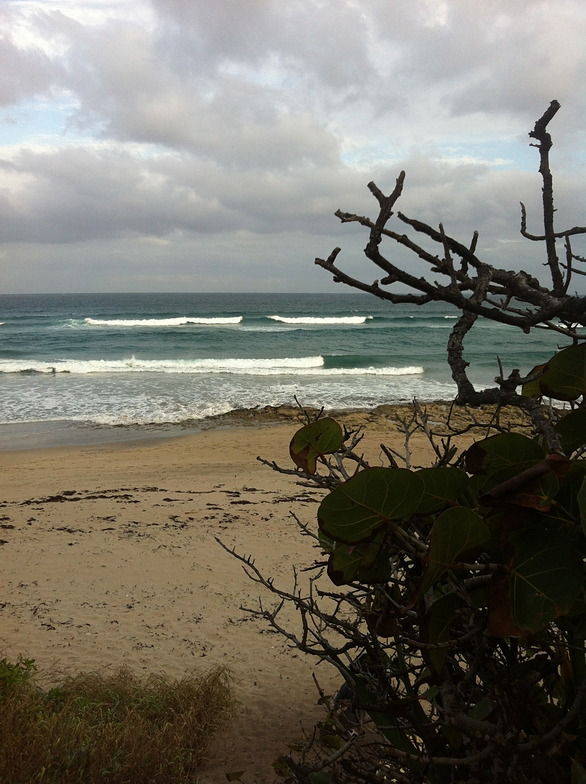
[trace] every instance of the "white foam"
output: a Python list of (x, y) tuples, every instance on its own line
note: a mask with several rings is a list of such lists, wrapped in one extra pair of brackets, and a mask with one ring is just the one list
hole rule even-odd
[(0, 373), (35, 373), (44, 374), (67, 373), (74, 374), (135, 373), (139, 372), (162, 373), (243, 373), (262, 374), (288, 371), (295, 372), (301, 369), (318, 368), (322, 367), (324, 362), (322, 356), (293, 358), (249, 359), (230, 358), (224, 359), (195, 359), (191, 360), (173, 359), (158, 360), (138, 359), (133, 356), (127, 359), (115, 360), (102, 359), (96, 360), (52, 360), (50, 364), (46, 362), (23, 360), (0, 360)]
[(54, 361), (50, 364), (45, 362), (24, 360), (0, 360), (0, 373), (71, 374), (81, 375), (96, 374), (152, 373), (171, 374), (235, 374), (264, 376), (287, 375), (354, 376), (390, 376), (419, 375), (424, 373), (424, 368), (420, 366), (392, 367), (376, 367), (324, 368), (324, 357), (318, 356), (311, 357), (259, 359), (255, 358), (246, 359), (234, 358), (229, 359), (155, 360), (131, 358), (119, 360), (68, 360)]
[(91, 326), (126, 327), (168, 327), (190, 325), (220, 326), (225, 325), (233, 325), (241, 323), (243, 316), (237, 316), (235, 317), (221, 317), (213, 318), (191, 317), (179, 317), (163, 319), (115, 319), (109, 320), (85, 318), (84, 322)]
[(228, 372), (211, 374), (166, 373), (147, 375), (138, 373), (70, 374), (20, 376), (16, 374), (3, 379), (0, 400), (0, 421), (6, 423), (57, 419), (104, 424), (178, 423), (238, 409), (292, 404), (296, 396), (305, 405), (318, 408), (370, 408), (381, 403), (404, 402), (416, 397), (421, 400), (450, 399), (456, 391), (453, 383), (443, 383), (423, 373), (404, 375), (410, 368), (379, 369), (377, 374), (371, 375), (373, 370), (330, 368), (322, 366), (294, 370), (276, 369), (274, 373)]
[(341, 324), (351, 324), (355, 325), (364, 323), (368, 320), (372, 319), (372, 316), (327, 317), (283, 317), (278, 315), (268, 316), (269, 319), (286, 324), (330, 325)]

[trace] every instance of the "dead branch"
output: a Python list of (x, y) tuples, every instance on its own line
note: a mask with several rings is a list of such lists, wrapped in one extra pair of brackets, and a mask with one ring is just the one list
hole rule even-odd
[[(315, 263), (329, 272), (336, 281), (396, 304), (407, 303), (420, 306), (436, 300), (451, 304), (462, 313), (453, 328), (448, 343), (448, 361), (457, 389), (456, 405), (476, 406), (489, 403), (501, 406), (514, 406), (528, 413), (535, 427), (544, 435), (551, 451), (559, 450), (559, 443), (550, 418), (534, 400), (525, 397), (517, 391), (526, 382), (517, 369), (506, 376), (502, 369), (494, 388), (477, 391), (469, 378), (464, 352), (465, 338), (479, 316), (519, 328), (526, 332), (536, 328), (554, 331), (575, 343), (586, 338), (577, 328), (586, 325), (586, 297), (568, 294), (573, 274), (585, 274), (574, 265), (584, 260), (573, 252), (570, 237), (586, 234), (586, 228), (578, 226), (557, 232), (554, 225), (553, 180), (549, 163), (549, 152), (553, 144), (547, 127), (560, 108), (558, 101), (553, 101), (529, 134), (540, 154), (539, 170), (542, 180), (543, 234), (528, 233), (526, 208), (521, 204), (521, 234), (529, 240), (544, 243), (551, 285), (545, 287), (533, 276), (524, 271), (515, 272), (493, 266), (483, 261), (476, 253), (478, 233), (474, 234), (472, 242), (467, 246), (447, 234), (442, 224), (437, 229), (419, 220), (411, 218), (399, 211), (396, 216), (399, 221), (436, 244), (439, 252), (432, 253), (407, 234), (396, 231), (388, 225), (405, 183), (405, 173), (401, 171), (391, 195), (387, 196), (372, 182), (367, 186), (378, 202), (379, 212), (375, 219), (337, 210), (336, 215), (343, 222), (357, 222), (369, 230), (369, 236), (364, 253), (385, 276), (370, 284), (349, 276), (336, 264), (340, 249), (336, 248), (326, 260), (317, 258)], [(389, 240), (413, 253), (427, 264), (438, 280), (415, 276), (382, 252), (382, 240)], [(556, 244), (561, 239), (565, 245), (564, 261), (559, 261)], [(411, 290), (407, 293), (392, 291), (396, 283)]]

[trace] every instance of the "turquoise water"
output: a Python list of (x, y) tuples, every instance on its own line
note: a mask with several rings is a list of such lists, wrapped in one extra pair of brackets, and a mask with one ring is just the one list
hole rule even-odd
[[(238, 409), (293, 404), (296, 396), (304, 405), (331, 408), (359, 408), (412, 400), (450, 399), (455, 391), (445, 359), (447, 340), (457, 312), (437, 302), (424, 308), (392, 306), (363, 294), (183, 294), (33, 295), (0, 297), (0, 424), (64, 421), (104, 425), (177, 424)], [(555, 351), (556, 337), (535, 329), (528, 337), (506, 326), (484, 322), (477, 325), (467, 342), (467, 358), (472, 365), (471, 379), (480, 387), (490, 385), (498, 371), (497, 354), (508, 372), (514, 367), (526, 371)]]

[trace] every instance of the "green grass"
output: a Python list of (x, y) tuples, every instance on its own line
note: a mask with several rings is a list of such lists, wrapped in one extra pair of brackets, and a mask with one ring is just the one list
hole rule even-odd
[(125, 668), (111, 673), (85, 673), (64, 679), (56, 686), (47, 689), (38, 685), (33, 661), (22, 659), (13, 664), (4, 658), (0, 663), (0, 784), (157, 784), (193, 784), (204, 761), (214, 734), (229, 716), (233, 705), (228, 674), (221, 668), (175, 681), (161, 676), (137, 677)]

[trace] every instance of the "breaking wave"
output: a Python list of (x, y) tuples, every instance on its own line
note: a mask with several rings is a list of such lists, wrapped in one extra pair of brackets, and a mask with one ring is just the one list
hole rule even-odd
[(398, 376), (423, 374), (424, 370), (422, 366), (352, 367), (334, 366), (325, 367), (325, 361), (321, 355), (295, 358), (245, 359), (235, 358), (213, 359), (172, 359), (160, 360), (138, 359), (134, 357), (118, 360), (99, 359), (91, 360), (77, 360), (73, 359), (48, 362), (24, 360), (0, 360), (0, 373), (37, 374), (73, 374), (152, 373), (175, 374), (233, 374), (267, 376), (283, 375), (364, 376)]
[(101, 319), (85, 318), (84, 322), (91, 326), (126, 327), (170, 327), (188, 325), (201, 325), (210, 326), (233, 325), (241, 323), (243, 316), (237, 316), (235, 317), (216, 317), (212, 318), (198, 317), (178, 317), (163, 319), (115, 319), (107, 320)]
[(284, 317), (277, 315), (268, 316), (268, 318), (275, 321), (287, 324), (329, 325), (342, 324), (354, 325), (363, 324), (368, 320), (372, 319), (372, 316), (359, 316), (337, 317)]

